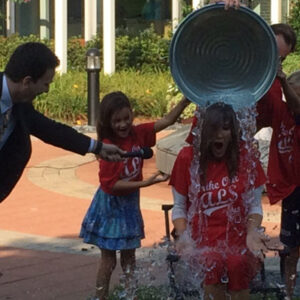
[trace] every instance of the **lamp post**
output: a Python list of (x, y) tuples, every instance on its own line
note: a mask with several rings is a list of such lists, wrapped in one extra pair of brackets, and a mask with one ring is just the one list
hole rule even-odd
[(87, 81), (88, 87), (88, 125), (93, 126), (97, 125), (96, 124), (97, 114), (96, 115), (99, 102), (99, 84), (100, 62), (100, 51), (96, 48), (90, 48), (86, 53), (86, 69), (88, 77), (88, 83)]

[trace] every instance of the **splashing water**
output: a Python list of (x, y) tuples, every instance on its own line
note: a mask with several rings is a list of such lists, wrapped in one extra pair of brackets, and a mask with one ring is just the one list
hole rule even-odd
[[(227, 211), (227, 220), (226, 237), (225, 241), (219, 243), (214, 247), (209, 247), (209, 249), (199, 249), (195, 247), (182, 253), (178, 269), (182, 268), (178, 273), (191, 275), (186, 278), (191, 289), (197, 290), (199, 294), (198, 299), (202, 299), (204, 293), (202, 287), (206, 276), (216, 268), (216, 263), (207, 264), (203, 259), (203, 254), (212, 253), (217, 254), (225, 260), (229, 253), (234, 254), (238, 253), (244, 255), (247, 253), (247, 249), (233, 248), (232, 246), (229, 250), (228, 239), (228, 234), (229, 230), (235, 231), (239, 237), (246, 235), (245, 227), (240, 225), (244, 220), (242, 212), (233, 205), (235, 201), (231, 201), (228, 206)], [(259, 156), (257, 144), (254, 139), (254, 135), (256, 131), (256, 111), (255, 106), (239, 109), (236, 113), (241, 132), (242, 145), (245, 149), (246, 154), (243, 162), (246, 172), (246, 181), (245, 191), (242, 195), (243, 204), (245, 210), (244, 214), (248, 213), (250, 205), (254, 198), (254, 187), (256, 175), (256, 165), (255, 161)], [(203, 127), (203, 117), (207, 109), (199, 106), (195, 114), (197, 118), (197, 123), (192, 132), (193, 136), (194, 156), (191, 163), (190, 172), (191, 182), (188, 193), (190, 204), (187, 216), (187, 223), (192, 225), (195, 218), (197, 219), (198, 232), (203, 232), (203, 226), (206, 226), (206, 221), (203, 212), (201, 213), (202, 206), (199, 200), (199, 192), (201, 188), (201, 181), (200, 150), (195, 152), (195, 149), (200, 149), (201, 139), (201, 135)], [(228, 283), (229, 279), (225, 267), (223, 273), (220, 279), (222, 283)], [(192, 234), (192, 228), (188, 224), (187, 233), (191, 238)], [(194, 244), (200, 244), (203, 238), (200, 234)], [(187, 282), (183, 280), (183, 285), (187, 287)]]
[(246, 150), (246, 154), (244, 164), (248, 179), (246, 182), (247, 185), (245, 189), (245, 192), (242, 196), (244, 203), (246, 213), (248, 213), (250, 205), (254, 198), (254, 188), (256, 173), (256, 162), (259, 158), (260, 154), (258, 150), (258, 142), (254, 138), (256, 131), (256, 115), (257, 115), (255, 105), (250, 107), (246, 107), (242, 109), (237, 112), (237, 118), (239, 122), (241, 131), (241, 138), (244, 142), (243, 145)]
[[(124, 299), (133, 300), (137, 299), (136, 294), (139, 284), (150, 288), (159, 285), (160, 287), (161, 298), (149, 296), (147, 299), (175, 300), (180, 299), (182, 300), (203, 299), (204, 295), (203, 284), (207, 273), (213, 272), (216, 267), (216, 263), (207, 264), (203, 262), (203, 254), (210, 251), (219, 255), (225, 260), (228, 253), (247, 255), (247, 248), (236, 248), (232, 247), (228, 250), (228, 235), (224, 241), (218, 243), (215, 247), (197, 249), (196, 245), (202, 242), (202, 236), (197, 237), (198, 240), (191, 242), (192, 238), (192, 229), (189, 225), (185, 235), (181, 236), (185, 243), (190, 245), (178, 256), (173, 242), (166, 239), (159, 244), (154, 246), (142, 259), (137, 258), (137, 265), (131, 280), (130, 284), (123, 284), (123, 289), (119, 294), (117, 299)], [(248, 213), (250, 205), (254, 198), (254, 187), (256, 175), (256, 161), (259, 157), (259, 153), (257, 143), (254, 138), (256, 130), (256, 111), (255, 106), (236, 109), (236, 115), (240, 126), (242, 145), (246, 154), (243, 160), (246, 176), (246, 181), (245, 192), (241, 195), (246, 215)], [(194, 151), (194, 155), (190, 168), (191, 182), (188, 193), (190, 205), (187, 215), (187, 223), (192, 224), (196, 215), (199, 233), (206, 224), (202, 214), (198, 196), (201, 186), (200, 176), (202, 173), (200, 163), (200, 158), (201, 154), (200, 151)], [(236, 232), (238, 236), (242, 237), (246, 232), (242, 230), (240, 225), (245, 221), (242, 212), (235, 207), (232, 202), (228, 204), (227, 215), (227, 233), (231, 230)], [(198, 107), (195, 113), (197, 120), (197, 125), (192, 129), (194, 149), (200, 149), (202, 128), (203, 128), (203, 117), (206, 111), (206, 107)], [(224, 268), (220, 281), (226, 285), (229, 281), (226, 268)], [(166, 264), (166, 253), (168, 253), (168, 259)], [(166, 290), (162, 286), (169, 286)]]

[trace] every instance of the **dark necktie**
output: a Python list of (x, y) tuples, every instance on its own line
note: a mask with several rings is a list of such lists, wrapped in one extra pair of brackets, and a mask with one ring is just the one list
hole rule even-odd
[(0, 140), (1, 140), (4, 134), (4, 133), (8, 126), (11, 113), (11, 109), (9, 109), (3, 114), (3, 118), (2, 121), (0, 125)]

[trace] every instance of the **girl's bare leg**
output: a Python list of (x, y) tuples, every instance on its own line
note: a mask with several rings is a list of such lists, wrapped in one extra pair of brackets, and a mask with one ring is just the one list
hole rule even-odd
[(241, 300), (241, 299), (245, 300), (249, 300), (250, 296), (249, 290), (248, 289), (246, 290), (235, 291), (231, 291), (229, 292), (230, 298), (228, 299), (233, 300)]
[(121, 255), (120, 260), (122, 269), (124, 273), (125, 279), (125, 289), (127, 290), (128, 296), (133, 298), (135, 294), (136, 286), (136, 284), (134, 276), (134, 272), (136, 263), (135, 254), (135, 249), (129, 249), (127, 250), (121, 250)]
[(124, 273), (126, 273), (129, 269), (129, 271), (133, 271), (135, 267), (135, 261), (136, 263), (135, 254), (135, 250), (137, 249), (130, 249), (126, 250), (121, 250), (121, 258), (120, 256), (121, 266)]
[(226, 284), (215, 284), (211, 285), (204, 285), (204, 300), (227, 300), (226, 296), (227, 292), (227, 288)]
[(228, 292), (226, 284), (217, 284), (213, 285), (205, 285), (204, 288), (204, 300), (241, 300), (241, 299), (245, 300), (249, 300), (249, 290), (232, 291)]
[(101, 257), (99, 262), (99, 266), (96, 283), (96, 297), (100, 299), (101, 300), (106, 300), (108, 299), (109, 289), (109, 284), (111, 276), (113, 271), (116, 266), (116, 251), (111, 250), (101, 249)]

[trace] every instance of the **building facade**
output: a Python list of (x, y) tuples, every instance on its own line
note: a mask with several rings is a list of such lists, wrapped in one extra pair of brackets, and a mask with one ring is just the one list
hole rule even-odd
[[(109, 35), (115, 35), (116, 29), (120, 32), (124, 29), (126, 33), (137, 34), (142, 30), (152, 25), (158, 34), (164, 35), (168, 34), (168, 30), (175, 28), (180, 20), (181, 16), (185, 13), (188, 6), (195, 8), (199, 7), (205, 4), (208, 0), (31, 0), (26, 3), (16, 3), (11, 0), (0, 0), (0, 35), (7, 36), (17, 33), (23, 36), (32, 34), (39, 35), (41, 39), (55, 39), (55, 51), (61, 61), (62, 67), (62, 72), (66, 72), (66, 44), (67, 38), (74, 36), (89, 40), (94, 36), (103, 33), (104, 38), (103, 45), (109, 44), (106, 52), (114, 52), (113, 46), (114, 38), (104, 33), (109, 31)], [(269, 23), (286, 22), (289, 15), (289, 0), (244, 0), (246, 5), (250, 7), (265, 19)], [(113, 72), (113, 67), (108, 73)], [(114, 65), (112, 61), (109, 65)], [(106, 60), (113, 59), (108, 57)]]
[[(20, 4), (7, 0), (0, 0), (0, 34), (5, 36), (16, 32), (22, 35), (34, 34), (39, 35), (44, 28), (46, 38), (54, 38), (55, 32), (55, 0), (32, 0), (29, 2)], [(163, 33), (163, 28), (172, 21), (172, 0), (106, 0), (109, 1), (115, 1), (115, 6), (116, 28), (126, 28), (131, 32), (137, 32), (142, 29), (146, 28), (153, 23), (158, 33)], [(289, 0), (245, 0), (245, 3), (263, 17), (268, 23), (272, 23), (272, 13), (273, 13), (273, 19), (277, 19), (278, 22), (286, 22), (289, 12)], [(84, 29), (85, 25), (85, 16), (84, 12), (85, 8), (85, 2), (93, 0), (66, 0), (67, 4), (67, 15), (68, 37), (75, 36), (80, 36), (84, 37), (85, 33)], [(94, 0), (96, 2), (97, 16), (97, 32), (101, 31), (102, 12), (103, 0)], [(186, 5), (192, 5), (194, 0), (185, 0)], [(8, 24), (13, 24), (10, 26), (5, 26)], [(277, 10), (277, 16), (274, 15)]]

